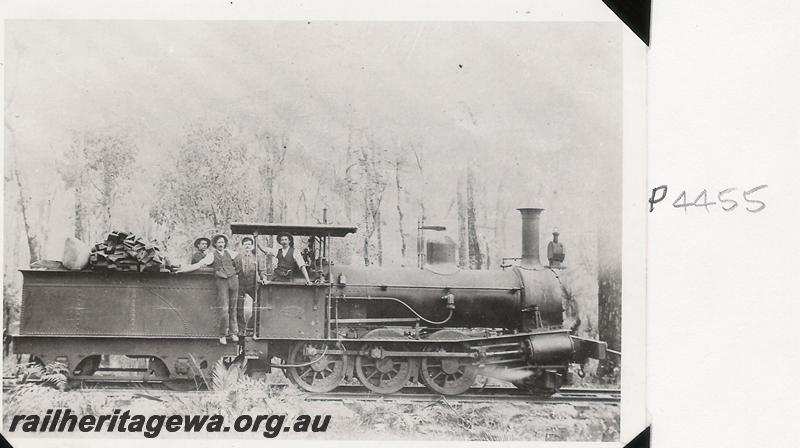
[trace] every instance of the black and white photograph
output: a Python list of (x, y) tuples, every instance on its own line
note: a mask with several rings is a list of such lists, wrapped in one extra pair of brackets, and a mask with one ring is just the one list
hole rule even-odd
[(624, 442), (621, 433), (627, 405), (643, 414), (644, 339), (642, 318), (623, 315), (644, 310), (644, 194), (625, 190), (644, 183), (644, 146), (629, 134), (643, 122), (643, 82), (625, 71), (644, 68), (643, 45), (620, 20), (530, 20), (521, 9), (518, 20), (281, 20), (8, 19), (4, 25), (3, 433), (8, 440), (60, 437), (131, 439), (331, 440)]

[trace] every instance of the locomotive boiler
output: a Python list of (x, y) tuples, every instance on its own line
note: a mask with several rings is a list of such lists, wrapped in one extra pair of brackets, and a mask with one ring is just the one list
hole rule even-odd
[(605, 343), (576, 337), (563, 327), (563, 293), (557, 270), (543, 265), (539, 259), (539, 209), (522, 209), (522, 255), (519, 265), (492, 271), (459, 270), (452, 261), (452, 247), (433, 245), (428, 264), (421, 269), (397, 269), (339, 265), (330, 260), (331, 241), (357, 231), (355, 227), (324, 225), (295, 226), (283, 224), (233, 223), (231, 233), (252, 235), (258, 247), (259, 237), (285, 232), (308, 237), (308, 263), (315, 284), (262, 281), (255, 287), (254, 334), (237, 344), (221, 345), (216, 340), (222, 331), (214, 319), (218, 312), (212, 274), (113, 273), (42, 271), (24, 271), (23, 302), (20, 335), (15, 337), (15, 352), (29, 354), (39, 362), (60, 361), (68, 365), (76, 381), (96, 376), (101, 355), (113, 354), (142, 359), (146, 365), (134, 372), (141, 381), (171, 385), (202, 382), (210, 365), (219, 358), (229, 363), (246, 362), (250, 371), (281, 369), (294, 384), (307, 391), (328, 392), (345, 381), (356, 379), (373, 392), (389, 394), (418, 381), (437, 393), (455, 395), (470, 389), (479, 374), (510, 379), (516, 386), (537, 393), (552, 393), (568, 381), (570, 364), (605, 356)]

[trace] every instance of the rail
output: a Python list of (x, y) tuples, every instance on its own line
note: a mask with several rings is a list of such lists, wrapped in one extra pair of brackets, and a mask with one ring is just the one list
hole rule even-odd
[[(305, 401), (384, 401), (433, 402), (445, 399), (454, 402), (491, 402), (504, 401), (534, 403), (598, 403), (619, 405), (621, 393), (619, 388), (563, 388), (553, 395), (545, 396), (535, 395), (523, 390), (511, 387), (474, 387), (460, 395), (446, 396), (435, 393), (422, 386), (409, 386), (394, 394), (377, 394), (360, 385), (342, 385), (330, 392), (322, 393), (303, 393)], [(214, 392), (196, 389), (181, 391), (153, 388), (161, 383), (157, 381), (144, 383), (135, 381), (106, 383), (98, 382), (85, 382), (81, 388), (73, 389), (85, 394), (97, 393), (109, 398), (117, 398), (124, 399), (140, 397), (157, 401), (166, 401), (176, 396), (190, 394), (202, 395)], [(269, 384), (269, 389), (276, 393), (295, 387), (289, 384)], [(21, 386), (20, 384), (8, 384), (4, 379), (3, 392), (10, 392)]]

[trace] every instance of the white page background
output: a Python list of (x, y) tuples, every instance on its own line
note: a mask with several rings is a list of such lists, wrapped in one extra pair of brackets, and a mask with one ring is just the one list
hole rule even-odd
[[(800, 392), (795, 370), (800, 366), (797, 336), (800, 323), (799, 265), (798, 172), (800, 165), (800, 6), (797, 2), (693, 1), (654, 1), (649, 70), (649, 185), (669, 184), (670, 194), (649, 217), (648, 282), (648, 402), (653, 422), (653, 447), (700, 446), (797, 446), (798, 399)], [(729, 187), (748, 189), (763, 183), (770, 186), (758, 194), (768, 207), (756, 215), (739, 208), (726, 214), (718, 206), (709, 213), (698, 207), (685, 212), (670, 205), (681, 189), (687, 189), (690, 202), (704, 188), (716, 191)]]
[[(479, 0), (464, 2), (459, 0), (443, 1), (432, 4), (420, 1), (406, 3), (368, 0), (341, 2), (318, 0), (295, 3), (284, 1), (259, 2), (251, 1), (196, 2), (190, 6), (179, 2), (161, 2), (147, 9), (131, 1), (110, 4), (93, 0), (84, 0), (67, 4), (54, 3), (50, 0), (43, 0), (38, 3), (10, 3), (8, 16), (13, 18), (152, 19), (173, 19), (188, 20), (203, 19), (226, 20), (258, 19), (281, 20), (382, 20), (505, 21), (617, 21), (616, 17), (602, 2), (595, 0), (533, 0), (490, 3)], [(628, 441), (645, 427), (646, 414), (644, 409), (645, 389), (645, 278), (646, 166), (645, 104), (646, 84), (645, 46), (631, 33), (624, 35), (623, 51), (625, 88), (623, 94), (624, 125), (623, 134), (624, 191), (623, 248), (623, 270), (626, 274), (623, 290), (623, 345), (624, 361), (622, 366), (621, 441)], [(325, 445), (372, 446), (375, 442), (355, 441), (308, 441), (270, 440), (271, 444), (290, 445)], [(112, 440), (78, 438), (81, 434), (58, 439), (61, 446), (101, 445)], [(55, 442), (53, 438), (21, 437), (13, 439), (15, 446), (39, 446)], [(229, 437), (224, 442), (239, 446), (255, 446), (264, 442), (245, 438), (234, 439)], [(172, 436), (165, 434), (156, 439), (145, 441), (152, 446), (172, 446)], [(222, 439), (210, 437), (190, 441), (197, 446), (216, 446)], [(116, 446), (137, 446), (143, 440), (118, 438), (112, 441)], [(503, 443), (503, 446), (547, 446), (549, 441)], [(461, 446), (461, 442), (419, 442), (439, 446)], [(404, 441), (388, 441), (389, 446), (406, 446)], [(582, 442), (581, 446), (618, 445)]]
[[(653, 423), (653, 446), (795, 446), (796, 397), (800, 395), (794, 375), (799, 356), (795, 336), (800, 317), (794, 285), (799, 263), (792, 258), (800, 247), (793, 199), (800, 188), (795, 172), (800, 148), (800, 62), (800, 6), (793, 2), (760, 2), (758, 6), (774, 8), (768, 12), (755, 10), (751, 2), (671, 0), (653, 4), (653, 28), (649, 67), (649, 186), (670, 185), (670, 195), (649, 218), (648, 403)], [(687, 215), (669, 205), (682, 188), (689, 191), (690, 200), (705, 187), (714, 195), (722, 188), (748, 189), (761, 184), (770, 185), (758, 195), (768, 206), (759, 214), (748, 214), (742, 205), (733, 212), (691, 210)], [(148, 15), (147, 3), (93, 9), (89, 15), (104, 17), (123, 9), (132, 17)], [(511, 9), (525, 9), (526, 1), (506, 5)], [(447, 17), (459, 17), (458, 9), (449, 7)], [(11, 9), (21, 9), (20, 4), (3, 3)], [(321, 6), (305, 4), (312, 13)], [(392, 13), (402, 17), (403, 7)], [(281, 16), (280, 8), (271, 14)]]

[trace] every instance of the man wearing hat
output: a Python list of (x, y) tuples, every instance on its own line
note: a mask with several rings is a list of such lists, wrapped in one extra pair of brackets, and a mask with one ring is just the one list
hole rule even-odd
[(295, 250), (293, 243), (293, 238), (291, 234), (284, 232), (277, 235), (277, 240), (281, 247), (277, 250), (267, 247), (263, 252), (276, 257), (277, 261), (277, 265), (273, 273), (273, 281), (286, 282), (291, 282), (294, 274), (299, 271), (303, 274), (307, 284), (311, 284), (305, 262), (300, 251)]
[(195, 239), (194, 246), (197, 250), (192, 256), (191, 260), (191, 264), (197, 263), (201, 260), (206, 257), (207, 249), (210, 247), (211, 243), (210, 239), (203, 237)]
[(238, 341), (237, 333), (238, 329), (236, 306), (238, 296), (239, 284), (237, 270), (234, 261), (238, 255), (227, 249), (228, 238), (221, 234), (217, 234), (211, 240), (216, 250), (210, 250), (203, 259), (184, 268), (179, 269), (177, 273), (191, 272), (208, 265), (214, 270), (218, 296), (218, 302), (222, 311), (220, 323), (224, 336), (220, 338), (220, 343), (226, 344), (229, 337), (234, 342)]
[(547, 250), (547, 256), (550, 268), (559, 268), (564, 260), (565, 256), (565, 252), (564, 247), (562, 243), (558, 241), (559, 233), (558, 229), (556, 228), (552, 232), (553, 237), (552, 241), (548, 243)]

